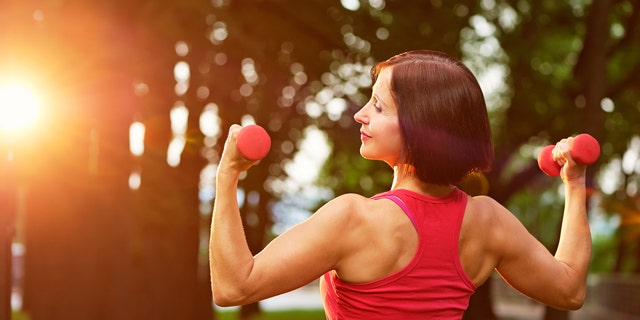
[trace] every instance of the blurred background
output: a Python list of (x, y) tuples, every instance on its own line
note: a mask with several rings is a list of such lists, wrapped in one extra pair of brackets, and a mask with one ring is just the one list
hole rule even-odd
[[(271, 152), (240, 181), (240, 202), (250, 247), (256, 253), (275, 235), (309, 216), (320, 205), (337, 195), (352, 191), (368, 196), (390, 188), (391, 171), (384, 164), (367, 161), (359, 157), (359, 127), (352, 119), (354, 112), (367, 101), (371, 84), (369, 69), (374, 63), (409, 49), (432, 49), (446, 52), (464, 61), (478, 77), (485, 94), (492, 123), (496, 157), (492, 172), (460, 183), (470, 194), (489, 194), (510, 209), (553, 252), (557, 241), (563, 201), (559, 180), (542, 175), (535, 160), (539, 149), (568, 135), (588, 132), (601, 142), (602, 152), (599, 162), (589, 168), (589, 210), (594, 244), (590, 290), (585, 309), (606, 311), (616, 319), (640, 316), (640, 63), (640, 3), (636, 0), (485, 0), (479, 1), (321, 0), (152, 0), (1, 0), (0, 13), (0, 318), (34, 319), (175, 319), (254, 318), (265, 313), (261, 304), (246, 305), (232, 315), (212, 307), (207, 246), (216, 167), (228, 127), (234, 123), (263, 125), (273, 140)], [(536, 313), (526, 312), (527, 319), (567, 319), (575, 315), (545, 308), (522, 300), (498, 279), (480, 288), (473, 298), (465, 319), (496, 319), (510, 298), (535, 307)], [(325, 318), (320, 309), (314, 319)]]

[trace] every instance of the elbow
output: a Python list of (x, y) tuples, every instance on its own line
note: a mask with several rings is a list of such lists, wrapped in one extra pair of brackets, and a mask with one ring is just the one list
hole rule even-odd
[(580, 295), (572, 298), (568, 300), (566, 307), (567, 310), (577, 310), (581, 308), (584, 304), (586, 296), (586, 294), (584, 293)]
[(564, 310), (573, 311), (578, 310), (582, 307), (584, 303), (584, 299), (578, 300), (580, 299), (578, 299), (574, 300), (568, 301), (560, 305), (553, 307), (560, 310)]
[(254, 286), (250, 284), (245, 280), (239, 277), (235, 277), (227, 275), (223, 276), (215, 273), (212, 268), (211, 279), (211, 289), (213, 302), (218, 306), (223, 307), (230, 307), (244, 305), (252, 302), (257, 293)]
[(236, 306), (236, 304), (234, 304), (233, 299), (231, 299), (227, 296), (220, 292), (214, 289), (212, 291), (212, 296), (214, 304), (220, 307), (229, 307)]
[(250, 302), (247, 298), (247, 295), (243, 294), (242, 290), (232, 289), (225, 289), (218, 286), (212, 286), (212, 294), (213, 302), (218, 306), (223, 307), (227, 307), (238, 306), (246, 304)]
[(586, 275), (569, 277), (566, 281), (559, 281), (556, 287), (557, 293), (555, 301), (553, 301), (555, 305), (550, 305), (555, 308), (562, 310), (578, 310), (584, 305), (587, 293), (587, 287), (586, 274)]
[(570, 301), (564, 302), (560, 304), (555, 305), (551, 305), (551, 307), (552, 307), (559, 310), (573, 311), (578, 310), (583, 307), (584, 300), (576, 300), (574, 301)]
[(572, 310), (570, 311), (581, 309), (586, 299), (586, 289), (581, 289), (569, 294), (565, 295), (565, 298), (561, 299), (555, 303), (556, 304), (551, 306), (560, 310)]
[(234, 298), (235, 295), (229, 293), (224, 291), (217, 287), (212, 287), (212, 295), (213, 301), (217, 306), (222, 307), (229, 307), (241, 305), (238, 303), (238, 299)]

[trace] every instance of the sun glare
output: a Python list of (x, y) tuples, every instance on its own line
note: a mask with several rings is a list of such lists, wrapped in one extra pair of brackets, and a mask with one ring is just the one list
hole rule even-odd
[(22, 84), (10, 83), (0, 84), (0, 130), (10, 132), (17, 132), (33, 124), (37, 119), (40, 107), (40, 102), (36, 94), (28, 87)]

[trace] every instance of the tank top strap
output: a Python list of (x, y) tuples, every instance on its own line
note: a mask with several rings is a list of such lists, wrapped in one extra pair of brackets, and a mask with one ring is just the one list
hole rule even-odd
[(403, 211), (411, 221), (414, 226), (416, 226), (416, 222), (413, 214), (406, 204), (405, 203), (400, 197), (396, 195), (391, 192), (386, 192), (373, 196), (372, 199), (387, 199), (392, 201), (398, 205)]

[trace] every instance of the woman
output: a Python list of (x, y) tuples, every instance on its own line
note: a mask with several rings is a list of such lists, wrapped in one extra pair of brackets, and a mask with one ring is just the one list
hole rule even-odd
[(575, 163), (567, 150), (573, 138), (561, 140), (554, 149), (553, 157), (561, 165), (566, 199), (560, 242), (555, 257), (533, 237), (509, 211), (491, 198), (484, 196), (470, 197), (455, 186), (467, 173), (489, 170), (493, 155), (487, 111), (481, 90), (474, 76), (462, 63), (444, 54), (431, 51), (411, 51), (393, 57), (371, 69), (374, 82), (371, 100), (353, 116), (361, 126), (361, 155), (367, 159), (385, 161), (394, 171), (394, 180), (389, 191), (371, 198), (350, 194), (339, 196), (322, 207), (310, 218), (274, 239), (266, 248), (254, 257), (246, 244), (236, 197), (239, 174), (255, 164), (242, 158), (234, 145), (236, 136), (241, 127), (231, 126), (217, 174), (217, 195), (214, 206), (210, 247), (210, 259), (213, 295), (216, 304), (223, 306), (248, 304), (298, 288), (320, 277), (326, 315), (329, 319), (460, 319), (468, 304), (470, 295), (497, 270), (511, 286), (535, 300), (559, 309), (578, 309), (584, 301), (591, 246), (590, 232), (586, 214), (585, 167)]

